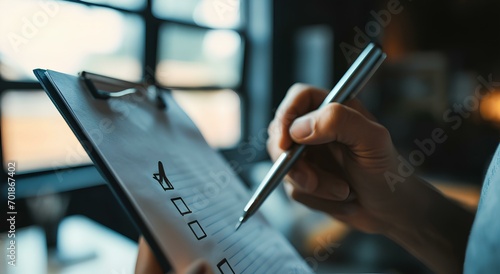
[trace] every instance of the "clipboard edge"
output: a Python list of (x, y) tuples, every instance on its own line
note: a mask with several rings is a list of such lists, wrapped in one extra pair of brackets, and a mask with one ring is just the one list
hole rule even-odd
[[(119, 203), (136, 228), (142, 235), (149, 245), (164, 273), (172, 270), (172, 266), (168, 261), (167, 256), (163, 252), (157, 243), (156, 239), (147, 227), (137, 211), (127, 197), (124, 190), (121, 187), (110, 171), (107, 169), (105, 164), (96, 152), (96, 148), (92, 147), (90, 153), (84, 148), (94, 164), (95, 167), (107, 184)], [(58, 92), (45, 73), (51, 70), (37, 68), (32, 71), (45, 92), (53, 103), (72, 131), (80, 143), (85, 143), (91, 145), (91, 143), (85, 136), (84, 132), (77, 126), (75, 126), (77, 123), (69, 113), (70, 113), (63, 101), (57, 96)]]

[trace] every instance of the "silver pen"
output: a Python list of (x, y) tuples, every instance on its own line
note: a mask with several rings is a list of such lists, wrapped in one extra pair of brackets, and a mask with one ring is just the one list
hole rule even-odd
[[(370, 43), (361, 53), (344, 75), (330, 92), (319, 107), (321, 108), (332, 102), (342, 103), (352, 98), (354, 98), (379, 67), (386, 57), (386, 55), (375, 43)], [(277, 187), (284, 177), (289, 171), (305, 149), (307, 145), (300, 145), (294, 144), (291, 149), (282, 153), (273, 165), (245, 207), (243, 213), (235, 227), (236, 230), (251, 216), (255, 213), (272, 191)]]

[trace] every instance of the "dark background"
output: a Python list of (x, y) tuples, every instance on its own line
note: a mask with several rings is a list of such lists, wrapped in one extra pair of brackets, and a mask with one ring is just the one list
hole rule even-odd
[[(425, 159), (417, 171), (427, 178), (455, 186), (471, 186), (477, 192), (491, 156), (498, 143), (499, 116), (489, 116), (482, 113), (483, 100), (488, 99), (489, 112), (500, 109), (500, 102), (493, 97), (478, 98), (479, 105), (470, 111), (456, 130), (442, 117), (447, 113), (455, 118), (458, 114), (452, 111), (455, 104), (463, 104), (480, 83), (476, 77), (500, 81), (500, 42), (498, 17), (500, 6), (498, 1), (413, 1), (400, 1), (403, 10), (398, 14), (393, 14), (385, 27), (381, 27), (379, 34), (369, 38), (381, 44), (388, 55), (388, 59), (360, 97), (364, 104), (391, 133), (394, 143), (404, 158), (417, 148), (413, 140), (430, 138), (433, 129), (442, 128), (448, 137), (444, 143), (436, 146), (436, 151)], [(242, 139), (233, 148), (222, 148), (221, 153), (238, 168), (238, 172), (250, 188), (255, 182), (255, 165), (270, 161), (261, 141), (253, 142), (266, 127), (289, 87), (299, 81), (330, 89), (351, 64), (341, 49), (341, 44), (355, 46), (356, 28), (363, 30), (371, 22), (375, 22), (372, 12), (386, 11), (388, 1), (281, 0), (277, 1), (242, 1), (245, 22), (238, 32), (244, 40), (245, 46), (241, 82), (232, 88), (237, 91), (242, 101)], [(20, 211), (33, 212), (28, 205), (30, 200), (43, 195), (58, 195), (69, 201), (65, 215), (83, 214), (133, 239), (139, 235), (93, 166), (74, 167), (64, 183), (57, 180), (54, 170), (36, 170), (19, 175), (17, 190)], [(428, 273), (428, 270), (394, 244), (382, 237), (350, 232), (339, 240), (341, 245), (323, 266), (335, 265), (333, 271), (394, 271), (398, 273)], [(144, 52), (143, 56), (144, 66), (155, 69), (157, 60), (158, 28), (168, 20), (161, 21), (150, 12), (152, 1), (147, 1), (146, 7), (137, 13), (145, 19)], [(22, 214), (17, 226), (46, 225), (49, 246), (55, 244), (53, 237), (57, 223), (40, 224), (29, 214)], [(39, 89), (38, 83), (30, 81), (13, 81), (0, 78), (0, 92), (15, 89)], [(257, 155), (250, 161), (238, 149), (250, 143)], [(499, 89), (488, 90), (483, 87), (482, 91), (498, 94)], [(51, 189), (50, 193), (43, 193), (42, 189)], [(108, 5), (97, 5), (106, 8), (116, 8)], [(10, 145), (2, 141), (2, 148)]]

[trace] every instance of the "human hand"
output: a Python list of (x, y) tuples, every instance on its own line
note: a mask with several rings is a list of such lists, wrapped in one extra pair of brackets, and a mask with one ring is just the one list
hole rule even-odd
[(304, 154), (287, 176), (287, 180), (291, 183), (291, 196), (296, 200), (314, 209), (321, 210), (346, 223), (362, 231), (383, 234), (400, 244), (438, 273), (461, 273), (468, 236), (474, 217), (471, 213), (445, 197), (426, 182), (414, 175), (407, 176), (396, 185), (386, 174), (398, 175), (401, 165), (399, 158), (386, 128), (377, 123), (369, 112), (364, 109), (359, 101), (355, 99), (348, 102), (344, 105), (333, 103), (321, 109), (316, 109), (327, 95), (326, 91), (300, 84), (296, 84), (290, 88), (269, 128), (268, 152), (274, 160), (294, 143), (309, 145)]
[[(401, 191), (393, 192), (385, 177), (386, 171), (397, 172), (397, 153), (393, 146), (390, 135), (386, 128), (376, 122), (372, 115), (364, 109), (358, 99), (351, 100), (344, 105), (333, 103), (321, 109), (317, 109), (327, 95), (327, 91), (300, 84), (292, 86), (277, 111), (274, 119), (269, 126), (268, 152), (274, 160), (294, 142), (309, 145), (303, 156), (294, 166), (287, 176), (287, 180), (292, 184), (291, 196), (296, 200), (312, 208), (326, 212), (338, 219), (358, 229), (366, 232), (387, 234), (397, 225), (408, 227), (413, 225), (414, 219), (407, 214), (417, 203), (413, 203), (418, 192), (423, 193), (430, 189), (426, 183), (414, 179), (410, 185), (398, 186)], [(408, 190), (413, 193), (406, 196)]]
[[(139, 240), (139, 250), (135, 270), (135, 274), (163, 274), (162, 270), (149, 246), (142, 236)], [(190, 265), (182, 274), (214, 274), (207, 262), (203, 260), (197, 260)], [(168, 274), (173, 274), (172, 272)]]

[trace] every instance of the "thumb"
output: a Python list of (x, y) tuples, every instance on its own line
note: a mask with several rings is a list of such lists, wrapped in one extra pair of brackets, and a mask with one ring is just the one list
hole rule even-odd
[(385, 148), (391, 144), (389, 133), (383, 126), (367, 118), (357, 111), (344, 105), (336, 103), (332, 103), (324, 107), (309, 113), (295, 120), (290, 127), (290, 135), (295, 143), (313, 145), (334, 142), (338, 142), (347, 146), (355, 153), (361, 153), (373, 150), (377, 150), (382, 147)]

